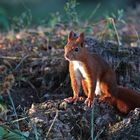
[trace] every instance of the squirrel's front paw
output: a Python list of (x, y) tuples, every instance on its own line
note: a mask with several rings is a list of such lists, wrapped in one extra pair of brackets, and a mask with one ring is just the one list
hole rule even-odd
[(65, 98), (64, 101), (68, 103), (76, 103), (78, 101), (78, 97), (68, 97), (70, 98)]
[(92, 107), (93, 103), (93, 99), (89, 98), (88, 97), (85, 101), (85, 103), (88, 107)]

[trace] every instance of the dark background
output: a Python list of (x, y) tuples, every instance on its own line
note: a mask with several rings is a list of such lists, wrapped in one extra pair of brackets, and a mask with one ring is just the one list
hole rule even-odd
[[(10, 0), (12, 1), (6, 0), (0, 0), (0, 27), (3, 28), (9, 28), (13, 21), (13, 18), (17, 17), (17, 18), (21, 16), (22, 13), (26, 12), (25, 15), (25, 16), (29, 14), (30, 14), (31, 18), (31, 25), (35, 25), (43, 23), (42, 22), (42, 20), (49, 21), (50, 15), (52, 15), (54, 13), (59, 12), (60, 15), (65, 16), (64, 6), (67, 1), (68, 0)], [(86, 20), (86, 18), (90, 16), (90, 14), (94, 11), (98, 4), (99, 5), (100, 5), (98, 9), (96, 11), (94, 15), (93, 17), (92, 15), (92, 20), (103, 18), (110, 15), (112, 13), (116, 13), (118, 9), (124, 9), (124, 10), (129, 6), (135, 8), (135, 7), (139, 1), (137, 0), (77, 0), (78, 4), (79, 3), (77, 7), (76, 8), (77, 11), (79, 16), (82, 20)]]

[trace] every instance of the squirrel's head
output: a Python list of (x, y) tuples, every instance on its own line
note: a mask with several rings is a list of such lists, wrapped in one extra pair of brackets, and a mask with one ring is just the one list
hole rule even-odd
[(68, 38), (67, 43), (64, 49), (65, 53), (64, 56), (66, 60), (71, 61), (80, 61), (83, 57), (85, 53), (86, 50), (84, 46), (84, 33), (79, 33), (81, 34), (77, 37), (76, 37), (74, 32), (72, 30), (69, 34)]

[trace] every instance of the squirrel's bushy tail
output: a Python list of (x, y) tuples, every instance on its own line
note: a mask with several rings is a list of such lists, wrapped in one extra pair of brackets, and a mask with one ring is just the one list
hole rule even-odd
[(118, 93), (117, 108), (123, 113), (128, 113), (129, 111), (138, 107), (140, 107), (140, 93), (138, 93), (135, 91), (131, 89), (124, 87), (119, 86), (118, 89)]

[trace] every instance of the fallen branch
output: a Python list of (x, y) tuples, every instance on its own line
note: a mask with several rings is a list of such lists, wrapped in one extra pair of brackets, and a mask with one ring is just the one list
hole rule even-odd
[(23, 57), (14, 70), (17, 70), (26, 58), (30, 56), (28, 55), (27, 55)]
[(56, 114), (50, 127), (46, 135), (46, 139), (47, 138), (54, 124), (54, 123), (56, 120), (58, 116), (58, 110), (56, 110)]

